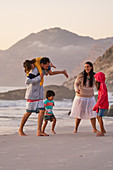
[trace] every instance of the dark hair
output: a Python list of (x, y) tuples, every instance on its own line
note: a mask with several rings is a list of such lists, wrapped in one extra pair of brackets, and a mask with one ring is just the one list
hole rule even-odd
[[(93, 64), (89, 61), (88, 61), (84, 64), (89, 64), (92, 68), (90, 72), (89, 86), (90, 87), (94, 86), (93, 85), (94, 77), (95, 72), (94, 74), (93, 70)], [(83, 72), (83, 85), (86, 86), (87, 76), (87, 74), (85, 70)]]
[(24, 70), (27, 74), (31, 69), (31, 64), (33, 64), (37, 61), (34, 61), (34, 59), (32, 60), (25, 60), (25, 62), (23, 64), (24, 69), (25, 68)]
[(55, 92), (51, 90), (48, 90), (46, 93), (46, 97), (48, 100), (48, 97), (55, 96)]
[(36, 61), (36, 59), (33, 59), (31, 61), (33, 65)]
[(100, 81), (99, 83), (96, 79), (95, 84), (98, 91), (100, 87)]
[(40, 61), (40, 65), (42, 62), (45, 66), (47, 63), (50, 63), (50, 59), (46, 57), (43, 57)]

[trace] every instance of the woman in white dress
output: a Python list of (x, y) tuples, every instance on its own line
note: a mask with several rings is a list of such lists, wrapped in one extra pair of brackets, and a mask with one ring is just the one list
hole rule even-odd
[(72, 107), (70, 116), (73, 117), (75, 117), (75, 128), (74, 132), (77, 133), (78, 127), (80, 123), (81, 119), (90, 119), (92, 126), (94, 134), (95, 133), (99, 131), (96, 128), (96, 115), (97, 115), (95, 111), (93, 111), (93, 108), (96, 103), (94, 95), (94, 78), (93, 65), (92, 63), (88, 61), (88, 62), (85, 63), (85, 67), (83, 72), (80, 73), (77, 77), (75, 81), (74, 87), (75, 89), (76, 95), (74, 99)]

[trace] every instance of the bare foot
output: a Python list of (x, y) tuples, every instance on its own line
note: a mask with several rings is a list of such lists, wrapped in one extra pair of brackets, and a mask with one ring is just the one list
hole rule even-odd
[(103, 129), (102, 133), (106, 133), (105, 129), (104, 131)]
[(96, 129), (92, 131), (94, 132), (92, 133), (98, 133), (100, 132)]
[(75, 128), (73, 132), (73, 133), (77, 133), (77, 129)]
[(22, 136), (27, 136), (24, 132), (19, 129), (18, 132), (19, 135)]
[(49, 134), (45, 133), (44, 132), (44, 136), (49, 136)]
[(64, 74), (68, 79), (68, 75), (66, 71), (67, 70), (64, 70)]
[(98, 132), (96, 136), (98, 137), (99, 136), (104, 136), (104, 133), (100, 132), (99, 133)]
[(37, 136), (50, 136), (48, 134), (41, 132), (37, 132)]
[(53, 130), (50, 131), (54, 134), (55, 134), (57, 133)]

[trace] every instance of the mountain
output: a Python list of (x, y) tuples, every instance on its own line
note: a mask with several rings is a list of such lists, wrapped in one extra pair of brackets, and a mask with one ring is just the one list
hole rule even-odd
[[(93, 63), (94, 67), (94, 71), (97, 72), (103, 72), (105, 74), (106, 78), (106, 84), (109, 91), (113, 91), (113, 46), (112, 46), (107, 50), (106, 50), (104, 54), (96, 59), (97, 60)], [(74, 83), (76, 76), (69, 79), (69, 80), (63, 83), (64, 86), (70, 88), (68, 89), (73, 90), (74, 86)]]
[[(102, 55), (104, 51), (110, 47), (113, 43), (113, 37), (111, 38), (102, 39), (98, 40), (94, 40), (93, 38), (88, 37), (80, 36), (76, 34), (60, 28), (49, 28), (51, 29), (46, 29), (41, 31), (37, 33), (33, 33), (22, 39), (8, 49), (6, 50), (0, 50), (0, 63), (1, 77), (0, 86), (24, 86), (24, 83), (25, 75), (23, 67), (23, 62), (27, 59), (31, 59), (35, 58), (39, 56), (46, 56), (50, 58), (52, 62), (57, 68), (56, 70), (66, 69), (70, 75), (77, 75), (77, 73), (83, 68), (82, 66), (82, 62), (83, 64), (85, 60), (95, 61), (98, 56)], [(58, 75), (56, 76), (49, 77), (48, 75), (45, 79), (45, 85), (53, 84), (57, 84), (58, 85), (63, 83), (67, 79), (62, 75)]]
[(106, 84), (109, 90), (112, 91), (113, 91), (113, 46), (112, 46), (107, 50), (106, 51), (106, 52), (96, 60), (94, 64), (94, 68), (96, 72), (100, 72), (100, 71), (104, 73), (105, 73), (106, 77)]

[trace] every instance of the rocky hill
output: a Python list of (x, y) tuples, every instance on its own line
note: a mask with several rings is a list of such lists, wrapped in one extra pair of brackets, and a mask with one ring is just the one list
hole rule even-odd
[[(113, 91), (113, 46), (112, 46), (107, 50), (106, 50), (104, 54), (102, 56), (98, 57), (96, 61), (95, 61), (93, 65), (94, 65), (94, 71), (96, 72), (100, 72), (100, 71), (105, 73), (106, 77), (106, 84), (108, 88), (109, 91)], [(70, 88), (68, 89), (73, 90), (74, 84), (74, 83), (76, 76), (74, 77), (72, 77), (67, 81), (63, 83), (64, 86)]]
[[(44, 98), (47, 98), (45, 97), (46, 95), (46, 91), (48, 90), (52, 90), (54, 91), (56, 95), (55, 96), (55, 100), (71, 99), (73, 99), (75, 94), (74, 90), (70, 90), (66, 87), (62, 86), (51, 85), (49, 86), (45, 86), (44, 89)], [(6, 92), (0, 93), (0, 100), (21, 100), (25, 99), (25, 93), (26, 89), (17, 89), (19, 90), (15, 90)]]
[[(62, 69), (66, 68), (66, 69), (70, 75), (75, 75), (80, 71), (81, 67), (80, 63), (83, 63), (84, 60), (90, 59), (90, 61), (95, 61), (95, 60), (98, 56), (102, 55), (104, 51), (110, 47), (113, 43), (113, 37), (111, 38), (102, 39), (98, 40), (94, 40), (93, 38), (80, 36), (76, 34), (60, 28), (53, 28), (49, 29), (46, 29), (41, 31), (37, 33), (33, 33), (29, 35), (23, 39), (19, 41), (7, 50), (0, 50), (0, 67), (1, 71), (0, 76), (1, 77), (0, 86), (23, 86), (24, 84), (25, 75), (23, 69), (22, 63), (27, 59), (31, 59), (40, 56), (46, 56), (50, 58), (52, 62), (56, 65), (57, 69)], [(66, 81), (65, 77), (61, 75), (57, 76), (54, 76), (50, 78), (46, 77), (45, 85), (50, 84), (60, 84), (65, 81)]]
[(103, 56), (101, 56), (95, 61), (94, 66), (95, 71), (97, 72), (101, 71), (105, 73), (106, 77), (106, 82), (107, 86), (110, 91), (113, 91), (113, 46), (111, 47), (105, 52)]

